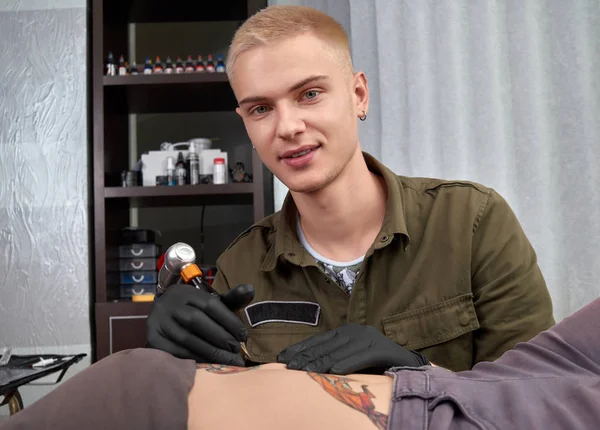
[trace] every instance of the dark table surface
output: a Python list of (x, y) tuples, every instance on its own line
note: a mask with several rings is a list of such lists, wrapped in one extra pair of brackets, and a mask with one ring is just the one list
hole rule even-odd
[[(88, 354), (63, 355), (49, 354), (43, 354), (41, 355), (12, 355), (6, 366), (0, 366), (0, 395), (8, 395), (21, 386), (54, 373), (61, 372), (57, 379), (54, 383), (59, 383), (70, 366), (78, 362)], [(42, 359), (47, 359), (50, 358), (56, 358), (56, 362), (45, 367), (32, 367), (33, 364), (38, 362)]]

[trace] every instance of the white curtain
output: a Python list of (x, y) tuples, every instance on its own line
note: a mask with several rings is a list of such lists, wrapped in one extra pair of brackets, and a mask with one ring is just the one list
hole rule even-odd
[[(559, 320), (600, 296), (600, 1), (596, 0), (338, 0), (272, 0), (273, 4), (300, 4), (320, 9), (338, 19), (349, 33), (355, 68), (365, 71), (369, 82), (371, 102), (368, 120), (360, 124), (361, 146), (399, 174), (471, 180), (493, 187), (505, 197), (515, 211), (535, 249), (554, 302), (555, 316)], [(276, 210), (288, 190), (277, 180), (275, 186)]]

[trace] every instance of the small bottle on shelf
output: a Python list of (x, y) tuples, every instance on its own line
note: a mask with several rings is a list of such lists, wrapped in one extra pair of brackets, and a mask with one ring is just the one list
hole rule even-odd
[(127, 69), (125, 60), (123, 55), (120, 55), (119, 59), (118, 70), (118, 75), (121, 76), (126, 76), (127, 74)]
[(167, 173), (167, 184), (168, 186), (172, 186), (176, 185), (175, 174), (175, 165), (173, 157), (167, 157), (166, 161), (167, 163), (166, 169)]
[(198, 55), (195, 70), (197, 72), (204, 72), (205, 70), (204, 62), (201, 55)]
[(164, 72), (167, 74), (172, 74), (174, 73), (174, 69), (172, 61), (169, 55), (166, 60), (166, 62)]
[(195, 144), (194, 142), (190, 142), (188, 152), (186, 159), (187, 183), (191, 185), (195, 185), (199, 184), (199, 157), (196, 151)]
[(182, 61), (180, 56), (177, 56), (176, 58), (175, 71), (176, 74), (184, 73), (184, 69)]
[(152, 60), (148, 57), (147, 57), (145, 61), (144, 69), (143, 73), (147, 75), (148, 74), (152, 74), (153, 72)]
[(178, 157), (178, 159), (175, 168), (176, 184), (179, 185), (186, 185), (186, 167), (184, 157), (182, 152), (179, 152)]
[(191, 55), (188, 55), (185, 67), (185, 73), (191, 73), (195, 71), (195, 68), (193, 60)]
[(206, 70), (208, 72), (215, 72), (215, 67), (211, 53), (210, 55), (209, 53), (207, 61)]
[(110, 52), (109, 51), (106, 65), (105, 74), (108, 76), (115, 76), (116, 74), (116, 66), (114, 61), (114, 57), (112, 52)]
[(225, 72), (225, 65), (224, 63), (222, 54), (218, 54), (217, 61), (216, 72), (223, 73)]
[(156, 74), (157, 73), (163, 73), (164, 70), (159, 56), (157, 56), (156, 59), (153, 72)]
[(227, 184), (227, 170), (225, 164), (225, 159), (220, 157), (214, 159), (213, 170), (213, 184)]

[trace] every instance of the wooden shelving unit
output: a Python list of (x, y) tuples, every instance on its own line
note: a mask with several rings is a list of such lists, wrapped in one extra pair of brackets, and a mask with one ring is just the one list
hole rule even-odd
[(105, 61), (109, 52), (123, 53), (128, 51), (128, 24), (233, 21), (242, 22), (249, 16), (267, 5), (267, 0), (234, 0), (198, 2), (183, 0), (162, 1), (158, 0), (92, 0), (91, 23), (91, 54), (92, 121), (91, 152), (93, 156), (93, 244), (93, 309), (95, 325), (93, 332), (93, 359), (97, 360), (123, 349), (145, 346), (145, 320), (153, 304), (115, 301), (107, 284), (107, 263), (112, 250), (118, 245), (114, 233), (120, 228), (128, 226), (130, 207), (225, 205), (253, 205), (253, 222), (265, 217), (263, 165), (255, 152), (252, 157), (253, 183), (208, 184), (171, 187), (120, 187), (118, 173), (129, 166), (129, 114), (150, 114), (233, 111), (237, 105), (226, 75), (222, 73), (204, 73), (114, 76), (105, 76)]

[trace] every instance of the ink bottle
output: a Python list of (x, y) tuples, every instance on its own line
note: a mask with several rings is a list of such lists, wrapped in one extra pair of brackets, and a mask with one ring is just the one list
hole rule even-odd
[(174, 71), (174, 69), (172, 61), (169, 55), (166, 60), (166, 62), (164, 72), (167, 74), (172, 74)]
[(118, 75), (121, 76), (126, 76), (127, 74), (127, 69), (125, 60), (123, 55), (120, 55), (119, 60), (118, 71)]
[(153, 72), (152, 62), (150, 58), (148, 56), (145, 61), (144, 69), (143, 73), (146, 74), (152, 74)]
[(209, 53), (206, 67), (206, 71), (209, 72), (215, 72), (215, 67), (211, 53), (210, 55)]
[(225, 72), (225, 65), (223, 59), (222, 54), (218, 54), (217, 61), (216, 72), (223, 73)]
[(164, 70), (159, 56), (157, 56), (156, 59), (154, 67), (154, 73), (163, 73)]
[(176, 58), (175, 73), (177, 74), (184, 73), (184, 69), (182, 61), (180, 56), (177, 56)]
[(185, 67), (185, 73), (191, 73), (195, 71), (195, 68), (193, 60), (191, 55), (188, 55)]
[(205, 70), (204, 62), (201, 55), (198, 55), (196, 65), (195, 71), (198, 72), (204, 72)]
[(108, 76), (115, 76), (116, 74), (116, 68), (114, 60), (113, 53), (109, 51), (106, 66), (105, 74)]

